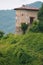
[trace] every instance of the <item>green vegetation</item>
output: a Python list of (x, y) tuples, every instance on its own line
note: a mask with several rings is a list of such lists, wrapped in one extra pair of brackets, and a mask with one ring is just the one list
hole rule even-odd
[(39, 31), (43, 32), (43, 3), (42, 6), (39, 11), (38, 14), (39, 26)]
[(24, 34), (25, 34), (28, 28), (28, 24), (24, 23), (21, 23), (21, 29), (23, 33)]
[(33, 21), (32, 25), (30, 27), (29, 31), (34, 32), (39, 32), (39, 26), (38, 28), (39, 24), (39, 21), (37, 20), (35, 21)]
[(2, 31), (0, 31), (0, 39), (4, 36), (4, 32)]
[(0, 65), (43, 65), (43, 33), (28, 33), (24, 35), (19, 35), (9, 34), (3, 37), (0, 41)]

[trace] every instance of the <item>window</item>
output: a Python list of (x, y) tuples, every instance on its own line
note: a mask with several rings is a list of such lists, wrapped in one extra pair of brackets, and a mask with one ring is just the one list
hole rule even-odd
[(30, 23), (31, 25), (34, 19), (34, 17), (30, 17)]
[(22, 15), (23, 17), (23, 14)]

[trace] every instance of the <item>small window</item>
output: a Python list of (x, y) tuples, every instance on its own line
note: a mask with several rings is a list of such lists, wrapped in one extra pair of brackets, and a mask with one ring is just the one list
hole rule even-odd
[(23, 14), (22, 15), (23, 17)]

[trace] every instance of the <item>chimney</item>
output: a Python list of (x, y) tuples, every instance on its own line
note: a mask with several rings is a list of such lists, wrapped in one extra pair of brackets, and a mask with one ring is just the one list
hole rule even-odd
[(25, 7), (24, 3), (22, 6)]

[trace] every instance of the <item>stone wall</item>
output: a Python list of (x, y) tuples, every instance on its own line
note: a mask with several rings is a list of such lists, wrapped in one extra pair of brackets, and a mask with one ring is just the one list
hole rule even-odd
[[(37, 20), (37, 13), (38, 13), (38, 11), (29, 11), (29, 10), (16, 10), (16, 31), (17, 33), (22, 31), (21, 30), (19, 30), (21, 25), (21, 23), (24, 23), (24, 22), (28, 24), (30, 24), (30, 17), (34, 17), (34, 20)], [(17, 31), (19, 31), (17, 32)]]

